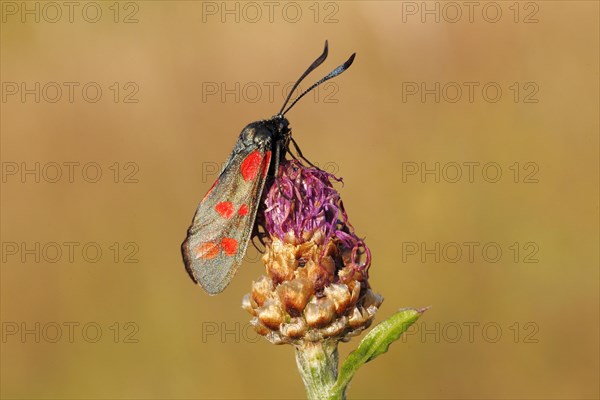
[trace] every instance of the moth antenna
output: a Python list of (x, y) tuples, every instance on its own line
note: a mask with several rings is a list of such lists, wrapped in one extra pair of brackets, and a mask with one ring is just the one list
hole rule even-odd
[(301, 76), (296, 82), (293, 87), (283, 105), (278, 115), (283, 115), (282, 112), (286, 106), (295, 90), (304, 78), (311, 72), (324, 62), (328, 55), (328, 42), (326, 39), (323, 52), (309, 67)]
[(280, 111), (280, 115), (285, 115), (302, 97), (321, 84), (339, 75), (349, 68), (352, 64), (357, 53), (353, 53), (347, 61), (332, 71), (327, 75), (317, 82), (310, 87), (295, 99), (293, 103), (282, 113)]

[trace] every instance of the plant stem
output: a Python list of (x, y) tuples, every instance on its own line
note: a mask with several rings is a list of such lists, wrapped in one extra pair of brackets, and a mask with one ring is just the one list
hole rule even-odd
[(295, 347), (297, 366), (307, 391), (307, 398), (311, 400), (334, 399), (345, 400), (345, 393), (333, 395), (332, 390), (336, 382), (338, 371), (338, 341), (325, 341), (323, 342), (308, 342)]

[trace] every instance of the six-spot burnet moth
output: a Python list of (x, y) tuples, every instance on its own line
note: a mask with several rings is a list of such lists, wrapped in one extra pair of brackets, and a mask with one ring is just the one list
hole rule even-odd
[(268, 174), (276, 176), (280, 162), (289, 154), (296, 159), (289, 149), (289, 143), (293, 144), (298, 156), (307, 161), (292, 136), (288, 121), (284, 116), (303, 96), (322, 83), (340, 74), (350, 67), (355, 57), (355, 53), (343, 64), (318, 81), (301, 94), (286, 108), (287, 103), (302, 80), (312, 71), (324, 62), (328, 54), (328, 45), (326, 40), (323, 52), (309, 67), (296, 82), (279, 112), (270, 119), (251, 123), (243, 129), (233, 150), (216, 181), (198, 206), (185, 240), (181, 246), (184, 263), (191, 278), (210, 294), (216, 294), (224, 290), (235, 274), (241, 263), (254, 229), (255, 220)]

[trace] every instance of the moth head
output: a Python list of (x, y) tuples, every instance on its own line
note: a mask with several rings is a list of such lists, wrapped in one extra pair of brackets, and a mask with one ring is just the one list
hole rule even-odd
[(249, 124), (243, 129), (242, 134), (243, 140), (248, 144), (254, 144), (260, 147), (269, 147), (274, 142), (288, 137), (290, 133), (289, 122), (285, 117), (278, 115), (270, 119), (253, 122)]
[(274, 133), (279, 137), (283, 137), (287, 136), (290, 131), (289, 122), (283, 115), (279, 114), (273, 117), (268, 121), (270, 126)]

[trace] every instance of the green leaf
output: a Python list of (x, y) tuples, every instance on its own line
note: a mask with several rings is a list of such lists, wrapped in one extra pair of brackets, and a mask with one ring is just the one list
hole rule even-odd
[(386, 320), (382, 322), (372, 329), (363, 339), (356, 350), (349, 354), (342, 367), (335, 385), (332, 389), (332, 398), (343, 398), (347, 386), (359, 367), (388, 351), (389, 346), (401, 336), (428, 308), (420, 309), (409, 308), (400, 310)]

